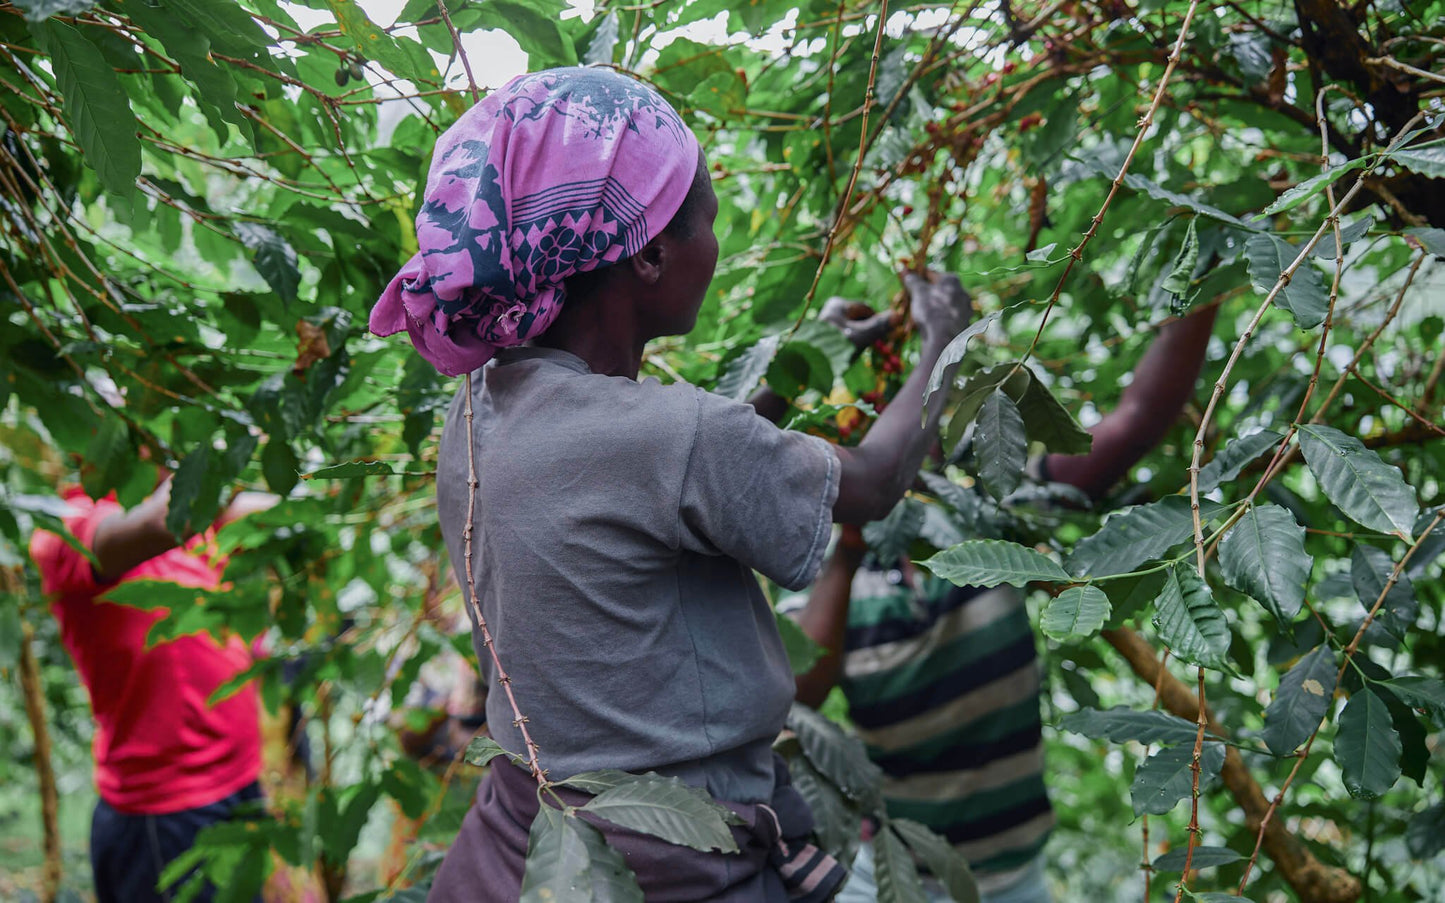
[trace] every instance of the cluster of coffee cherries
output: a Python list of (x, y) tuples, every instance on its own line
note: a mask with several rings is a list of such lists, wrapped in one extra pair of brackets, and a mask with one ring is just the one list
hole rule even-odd
[(888, 402), (885, 398), (885, 392), (881, 388), (868, 392), (864, 392), (860, 397), (861, 401), (872, 406), (876, 412), (880, 413), (886, 409)]
[(887, 375), (901, 374), (903, 370), (902, 362), (895, 348), (887, 340), (881, 339), (873, 343), (872, 349), (878, 372)]
[(355, 80), (359, 82), (365, 79), (364, 70), (365, 59), (358, 56), (343, 56), (342, 61), (334, 76), (336, 85), (345, 88), (349, 81)]

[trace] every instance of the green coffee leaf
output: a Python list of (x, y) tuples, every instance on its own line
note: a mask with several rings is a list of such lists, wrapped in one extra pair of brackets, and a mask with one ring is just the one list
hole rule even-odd
[(326, 5), (330, 10), (342, 32), (353, 41), (358, 52), (370, 59), (374, 59), (393, 74), (420, 84), (436, 83), (438, 72), (423, 47), (410, 38), (393, 36), (376, 25), (361, 6), (352, 0), (326, 0)]
[(1271, 752), (1282, 756), (1291, 754), (1312, 735), (1332, 706), (1338, 671), (1335, 655), (1328, 644), (1323, 644), (1303, 656), (1283, 677), (1273, 699), (1264, 714), (1265, 724), (1261, 737)]
[(615, 11), (611, 11), (601, 18), (585, 48), (581, 61), (583, 65), (611, 65), (614, 61), (614, 52), (620, 37), (619, 17)]
[(1157, 609), (1153, 621), (1160, 638), (1180, 660), (1212, 668), (1223, 668), (1230, 639), (1229, 627), (1222, 611), (1215, 602), (1208, 587), (1190, 565), (1174, 565), (1167, 570), (1163, 588), (1155, 603)]
[(1400, 166), (1430, 178), (1445, 178), (1445, 141), (1436, 141), (1392, 152), (1387, 155), (1390, 160)]
[(956, 457), (959, 453), (958, 447), (969, 425), (973, 423), (984, 402), (996, 390), (1001, 390), (1017, 403), (1022, 399), (1032, 379), (1031, 372), (1017, 362), (999, 364), (981, 371), (968, 378), (950, 397), (953, 407), (944, 436), (944, 447)]
[(1322, 192), (1335, 181), (1344, 175), (1369, 164), (1370, 157), (1360, 157), (1341, 165), (1333, 167), (1292, 187), (1283, 193), (1263, 211), (1267, 215), (1273, 215), (1285, 211)]
[(1367, 687), (1352, 696), (1340, 715), (1334, 745), (1335, 757), (1341, 768), (1344, 783), (1351, 796), (1367, 799), (1377, 798), (1395, 784), (1401, 773), (1400, 763), (1403, 747), (1384, 699)]
[(927, 903), (927, 897), (911, 852), (891, 826), (886, 826), (874, 836), (874, 867), (878, 903)]
[(1086, 709), (1066, 715), (1060, 722), (1059, 728), (1094, 739), (1120, 743), (1131, 741), (1147, 744), (1194, 743), (1197, 737), (1197, 726), (1189, 721), (1158, 710), (1137, 711), (1123, 706), (1106, 710)]
[(1040, 443), (1051, 452), (1062, 454), (1086, 454), (1092, 446), (1092, 437), (1039, 380), (1036, 374), (1028, 371), (1032, 377), (1017, 402), (1019, 412), (1023, 419), (1028, 440)]
[(906, 819), (891, 819), (889, 825), (924, 864), (933, 878), (941, 883), (955, 903), (978, 903), (980, 896), (978, 887), (967, 861), (947, 840), (920, 823)]
[(583, 806), (582, 810), (620, 826), (661, 838), (669, 842), (702, 851), (715, 850), (730, 853), (739, 850), (730, 830), (714, 804), (707, 803), (679, 779), (650, 774), (603, 791)]
[(1101, 587), (1109, 597), (1112, 609), (1111, 617), (1117, 620), (1132, 618), (1152, 603), (1162, 589), (1165, 577), (1163, 571), (1151, 571), (1146, 573), (1110, 580), (1102, 583)]
[[(1192, 745), (1182, 744), (1163, 748), (1146, 759), (1136, 770), (1130, 789), (1134, 815), (1162, 815), (1168, 813), (1179, 801), (1192, 797), (1194, 783), (1193, 772), (1194, 750)], [(1201, 795), (1216, 781), (1225, 757), (1225, 747), (1222, 742), (1204, 742), (1200, 753), (1199, 791)]]
[(296, 252), (286, 240), (272, 228), (253, 222), (234, 222), (233, 230), (242, 243), (253, 253), (252, 262), (257, 271), (282, 300), (287, 303), (297, 300), (300, 277)]
[(931, 572), (959, 586), (992, 587), (1005, 584), (1022, 587), (1031, 582), (1066, 582), (1072, 578), (1053, 560), (1033, 549), (1011, 542), (995, 540), (970, 540), (938, 553), (920, 564)]
[(1412, 857), (1421, 860), (1429, 860), (1439, 855), (1445, 848), (1445, 803), (1438, 803), (1415, 814), (1410, 820), (1406, 829), (1406, 842)]
[(215, 598), (219, 591), (183, 586), (170, 582), (154, 580), (129, 580), (116, 585), (105, 594), (107, 601), (145, 610), (170, 609), (177, 611), (187, 608), (205, 606), (209, 599)]
[(996, 311), (972, 323), (950, 341), (943, 351), (932, 369), (924, 391), (923, 406), (923, 418), (927, 419), (932, 398), (939, 389), (951, 384), (958, 365), (964, 358), (969, 340), (984, 333), (1000, 313)]
[(1415, 622), (1419, 608), (1412, 582), (1403, 570), (1386, 592), (1385, 588), (1396, 564), (1387, 553), (1375, 546), (1357, 545), (1351, 553), (1351, 581), (1365, 612), (1371, 611), (1383, 593), (1384, 601), (1376, 616), (1380, 624), (1394, 636), (1402, 638)]
[(1405, 230), (1404, 234), (1415, 238), (1426, 251), (1436, 257), (1445, 257), (1445, 229), (1429, 227), (1418, 227)]
[(1188, 293), (1199, 256), (1199, 242), (1196, 229), (1197, 217), (1191, 217), (1188, 223), (1184, 240), (1174, 260), (1170, 271), (1161, 283), (1162, 290), (1177, 298), (1181, 298)]
[[(1171, 548), (1189, 539), (1194, 531), (1192, 510), (1188, 497), (1175, 495), (1113, 513), (1096, 533), (1080, 541), (1067, 560), (1068, 571), (1079, 576), (1103, 576), (1130, 572), (1142, 563), (1160, 557)], [(1201, 499), (1201, 516), (1206, 522), (1221, 508), (1217, 504)]]
[(389, 464), (381, 461), (362, 461), (358, 460), (335, 465), (330, 465), (302, 475), (302, 479), (308, 480), (323, 479), (350, 479), (363, 477), (392, 475), (398, 472)]
[[(1307, 258), (1294, 272), (1290, 280), (1275, 297), (1275, 303), (1292, 314), (1300, 328), (1313, 329), (1322, 323), (1328, 311), (1328, 290), (1320, 273)], [(1250, 237), (1245, 247), (1252, 284), (1264, 296), (1273, 290), (1283, 272), (1298, 255), (1299, 249), (1273, 234), (1260, 233)]]
[(556, 903), (563, 900), (584, 903), (643, 903), (642, 893), (620, 853), (607, 845), (599, 830), (580, 819), (543, 804), (531, 827), (519, 903)]
[[(1124, 178), (1124, 184), (1134, 190), (1141, 191), (1158, 200), (1162, 200), (1172, 206), (1183, 207), (1194, 212), (1244, 230), (1254, 231), (1254, 227), (1219, 208), (1180, 193), (1171, 190), (1141, 175), (1129, 172)], [(1118, 168), (1097, 159), (1080, 160), (1085, 168), (1111, 179), (1117, 177)]]
[(862, 814), (852, 807), (841, 792), (828, 781), (802, 756), (790, 758), (789, 767), (793, 784), (808, 806), (813, 816), (819, 842), (824, 850), (837, 858), (846, 866), (852, 862), (858, 848)]
[(345, 863), (358, 842), (360, 833), (366, 823), (368, 813), (381, 795), (380, 784), (368, 782), (354, 785), (338, 791), (329, 788), (323, 792), (332, 803), (332, 812), (327, 813), (328, 817), (318, 819), (318, 835), (326, 861), (335, 864)]
[(790, 341), (779, 347), (764, 375), (769, 389), (783, 398), (791, 400), (810, 390), (823, 394), (831, 390), (834, 380), (834, 370), (826, 355), (814, 345), (802, 342)]
[(919, 535), (924, 523), (924, 504), (916, 499), (905, 497), (881, 520), (868, 523), (862, 529), (864, 538), (879, 561), (889, 563), (896, 562), (905, 556), (909, 547)]
[(1056, 640), (1094, 635), (1109, 618), (1111, 607), (1108, 596), (1099, 588), (1092, 586), (1077, 586), (1066, 589), (1050, 601), (1042, 616), (1040, 627), (1045, 635)]
[(1426, 711), (1438, 725), (1445, 726), (1445, 681), (1417, 676), (1406, 676), (1379, 681), (1379, 685), (1386, 688), (1408, 706)]
[(212, 42), (208, 36), (192, 27), (178, 10), (165, 5), (134, 4), (127, 9), (127, 15), (151, 37), (159, 41), (169, 56), (178, 63), (183, 77), (195, 87), (194, 99), (221, 143), (229, 139), (228, 123), (236, 126), (249, 143), (254, 145), (253, 123), (237, 108), (237, 97), (242, 92), (233, 69), (216, 64), (211, 54)]
[(113, 413), (100, 421), (100, 425), (87, 448), (81, 467), (81, 483), (87, 495), (93, 499), (99, 499), (118, 486), (135, 468), (129, 425), (119, 416)]
[(783, 614), (775, 612), (775, 620), (788, 658), (791, 671), (794, 675), (807, 674), (825, 653), (824, 648), (805, 633), (795, 620)]
[(481, 13), (479, 20), (483, 27), (502, 30), (515, 39), (529, 58), (529, 67), (532, 71), (559, 66), (574, 66), (578, 64), (577, 51), (570, 38), (561, 27), (561, 14), (567, 9), (566, 5), (556, 0), (490, 0), (471, 8)]
[(1281, 623), (1291, 622), (1302, 608), (1305, 588), (1311, 573), (1313, 560), (1304, 547), (1305, 532), (1286, 509), (1271, 504), (1252, 507), (1226, 534), (1219, 547), (1219, 559), (1225, 582), (1260, 602)]
[(816, 711), (795, 703), (790, 710), (786, 726), (795, 733), (805, 756), (813, 767), (852, 800), (869, 809), (881, 803), (879, 792), (882, 770), (870, 760), (863, 744), (856, 736), (845, 734), (841, 728)]
[(1199, 491), (1205, 493), (1238, 476), (1243, 469), (1267, 450), (1277, 446), (1284, 438), (1281, 434), (1268, 430), (1263, 430), (1232, 440), (1223, 450), (1201, 468), (1198, 479)]
[(960, 522), (949, 514), (943, 506), (938, 504), (922, 504), (923, 522), (919, 532), (919, 538), (935, 549), (945, 549), (966, 540), (970, 537), (964, 530)]
[(1300, 446), (1310, 470), (1327, 497), (1348, 517), (1367, 528), (1395, 534), (1408, 541), (1419, 509), (1414, 491), (1406, 484), (1399, 470), (1387, 464), (1373, 451), (1365, 448), (1359, 440), (1332, 427), (1310, 424), (1299, 427)]
[(813, 347), (829, 361), (834, 379), (841, 379), (854, 361), (856, 349), (842, 329), (832, 323), (819, 320), (807, 320), (794, 332), (788, 344), (800, 343)]
[(1133, 292), (1138, 293), (1144, 288), (1142, 279), (1144, 271), (1144, 265), (1147, 261), (1164, 229), (1173, 222), (1173, 217), (1151, 226), (1145, 233), (1139, 245), (1132, 256), (1124, 278), (1124, 284)]
[[(1351, 244), (1368, 234), (1374, 222), (1371, 216), (1366, 214), (1346, 222), (1341, 223), (1339, 244), (1341, 248), (1348, 249)], [(1333, 230), (1329, 230), (1313, 250), (1313, 255), (1324, 260), (1334, 260), (1337, 252), (1336, 242), (1333, 234)]]
[(1000, 388), (988, 396), (980, 410), (974, 437), (975, 453), (979, 462), (978, 470), (980, 481), (995, 499), (1002, 499), (1018, 487), (1022, 480), (1027, 452), (1027, 442), (1023, 419), (1013, 401)]
[(289, 494), (299, 480), (300, 476), (297, 470), (299, 463), (288, 443), (281, 437), (272, 437), (268, 441), (261, 454), (262, 473), (269, 490), (284, 497)]
[(138, 136), (139, 126), (119, 77), (102, 56), (98, 48), (79, 30), (55, 18), (31, 25), (32, 34), (48, 54), (62, 100), (62, 109), (66, 123), (83, 154), (86, 163), (92, 167), (107, 190), (123, 198), (131, 197), (141, 169), (141, 145)]
[(275, 65), (268, 50), (271, 39), (246, 9), (239, 4), (222, 0), (165, 0), (165, 5), (195, 32), (203, 34), (213, 47), (227, 55), (246, 58), (273, 70)]
[(739, 401), (746, 400), (759, 385), (779, 347), (780, 335), (771, 335), (763, 338), (749, 349), (731, 360), (718, 379), (715, 390), (719, 395)]
[(214, 464), (212, 450), (203, 444), (191, 452), (182, 460), (172, 478), (166, 521), (166, 529), (179, 539), (187, 538), (190, 534), (205, 529), (214, 519), (219, 510), (219, 490), (215, 493), (208, 492), (208, 475)]
[[(1210, 868), (1228, 864), (1241, 860), (1245, 857), (1235, 851), (1224, 847), (1201, 845), (1194, 848), (1192, 857), (1189, 861), (1191, 870)], [(1151, 866), (1156, 872), (1179, 872), (1183, 870), (1188, 854), (1187, 847), (1178, 847), (1156, 858)]]
[(511, 754), (489, 737), (475, 737), (469, 743), (464, 754), (465, 761), (474, 766), (485, 766), (498, 756), (510, 756)]

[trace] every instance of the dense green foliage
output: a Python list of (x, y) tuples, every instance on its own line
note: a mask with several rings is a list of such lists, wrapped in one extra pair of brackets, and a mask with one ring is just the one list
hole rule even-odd
[[(952, 347), (958, 373), (938, 373), (930, 403), (949, 406), (945, 440), (958, 465), (867, 532), (874, 545), (911, 550), (938, 573), (969, 582), (1038, 584), (1051, 678), (1051, 783), (1063, 822), (1052, 855), (1074, 892), (1106, 894), (1142, 854), (1160, 880), (1196, 889), (1349, 901), (1366, 891), (1438, 900), (1445, 803), (1438, 739), (1445, 724), (1441, 372), (1445, 308), (1444, 2), (1247, 1), (1206, 6), (1175, 0), (911, 5), (881, 18), (877, 4), (839, 0), (608, 4), (571, 16), (559, 0), (410, 1), (392, 26), (347, 0), (283, 4), (268, 0), (11, 0), (0, 5), (0, 317), (0, 565), (0, 667), (15, 673), (21, 641), (38, 649), (57, 744), (75, 759), (87, 728), (23, 547), (31, 529), (56, 526), (55, 486), (72, 481), (133, 504), (155, 484), (139, 451), (175, 470), (172, 526), (208, 524), (236, 485), (271, 489), (287, 501), (224, 532), (228, 586), (201, 605), (150, 587), (130, 601), (172, 608), (156, 637), (209, 628), (272, 634), (276, 654), (255, 667), (269, 706), (293, 701), (308, 713), (324, 766), (307, 792), (274, 802), (286, 817), (214, 842), (213, 867), (240, 900), (272, 861), (323, 862), (335, 892), (368, 813), (389, 798), (444, 838), (457, 809), (436, 777), (401, 754), (384, 712), (403, 701), (425, 661), (458, 642), (427, 617), (449, 588), (429, 499), (437, 412), (454, 390), (403, 343), (365, 335), (366, 310), (416, 242), (410, 228), (433, 139), (469, 102), (477, 60), (457, 54), (457, 37), (497, 28), (516, 40), (534, 68), (579, 62), (616, 65), (651, 80), (698, 131), (716, 175), (722, 262), (695, 333), (653, 345), (645, 369), (742, 398), (762, 381), (796, 402), (792, 425), (849, 441), (898, 382), (888, 349), (859, 359), (804, 311), (830, 293), (895, 304), (900, 265), (957, 271), (976, 298), (981, 321)], [(1083, 423), (1114, 406), (1139, 351), (1162, 321), (1204, 303), (1223, 307), (1205, 375), (1185, 423), (1145, 459), (1110, 518), (1058, 504), (1068, 494), (1021, 478), (1028, 450), (1083, 451)], [(0, 779), (31, 768), (32, 736), (7, 688)], [(560, 819), (539, 828), (558, 849), (604, 851)], [(885, 833), (887, 851), (929, 844), (904, 823)]]

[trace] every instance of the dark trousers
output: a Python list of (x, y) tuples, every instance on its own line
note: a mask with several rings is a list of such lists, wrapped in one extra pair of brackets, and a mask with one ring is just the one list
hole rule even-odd
[[(161, 815), (139, 815), (119, 812), (102, 799), (96, 805), (92, 820), (90, 854), (98, 903), (164, 903), (186, 882), (184, 878), (165, 893), (155, 888), (166, 865), (191, 847), (199, 831), (206, 826), (227, 820), (244, 804), (262, 799), (259, 784), (253, 783), (234, 794), (208, 805)], [(207, 883), (200, 893), (192, 898), (197, 903), (210, 903), (216, 890)]]

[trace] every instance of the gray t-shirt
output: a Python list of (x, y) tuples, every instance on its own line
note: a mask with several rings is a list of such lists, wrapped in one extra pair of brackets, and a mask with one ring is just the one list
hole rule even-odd
[[(746, 406), (689, 386), (595, 375), (574, 355), (549, 348), (507, 349), (473, 378), (474, 450), (479, 485), (475, 504), (473, 555), (477, 597), (545, 768), (556, 778), (592, 769), (658, 770), (705, 787), (716, 797), (741, 802), (765, 802), (773, 790), (772, 742), (782, 726), (795, 689), (773, 613), (752, 571), (795, 590), (813, 581), (826, 548), (840, 472), (835, 450), (821, 439), (778, 429)], [(443, 536), (464, 589), (464, 531), (468, 501), (464, 385), (448, 412), (438, 463), (438, 510)], [(492, 692), (486, 709), (493, 736), (508, 750), (525, 752), (505, 692)], [(474, 643), (489, 685), (494, 685), (492, 661), (474, 628)]]

